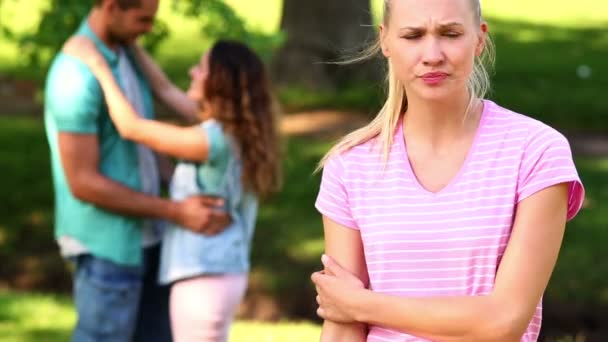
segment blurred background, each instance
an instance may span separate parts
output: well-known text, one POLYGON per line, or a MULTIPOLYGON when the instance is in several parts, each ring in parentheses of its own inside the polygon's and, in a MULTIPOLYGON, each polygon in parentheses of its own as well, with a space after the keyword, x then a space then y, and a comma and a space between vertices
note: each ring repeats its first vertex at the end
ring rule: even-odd
MULTIPOLYGON (((379 108, 383 93, 383 67, 376 61, 346 67, 328 63, 358 52, 375 34, 374 24, 379 20, 383 0, 163 0, 154 32, 144 42, 173 81, 184 87, 188 84, 187 70, 217 38, 231 38, 245 41, 261 54, 273 76, 276 92, 284 111, 282 126, 285 148, 286 188, 262 207, 253 246, 253 266, 249 290, 232 333, 231 341, 316 341, 321 327, 315 317, 314 293, 308 274, 320 268, 320 256, 323 250, 322 225, 313 205, 320 178, 312 173, 318 160, 339 136, 369 120, 379 108)), ((491 99, 504 106, 539 119, 561 130, 570 140, 579 172, 588 192, 583 211, 568 227, 558 263, 546 293, 542 341, 608 341, 608 135, 608 44, 608 1, 586 0, 483 0, 482 7, 498 50, 491 99)), ((67 341, 75 318, 70 297, 71 275, 53 240, 53 200, 48 151, 42 120, 42 93, 46 70, 52 56, 85 16, 92 1, 74 0, 0 0, 0 190, 0 341, 67 341)), ((167 115, 164 108, 158 107, 159 114, 167 115)))

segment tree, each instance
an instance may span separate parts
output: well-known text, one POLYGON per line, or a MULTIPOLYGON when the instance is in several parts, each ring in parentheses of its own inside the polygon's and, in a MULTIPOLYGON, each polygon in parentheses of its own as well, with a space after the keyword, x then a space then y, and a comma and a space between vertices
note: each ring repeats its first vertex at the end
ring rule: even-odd
POLYGON ((281 27, 286 35, 286 42, 278 52, 273 62, 273 71, 276 83, 280 85, 297 85, 312 89, 332 89, 350 82, 364 81, 373 78, 370 64, 344 66, 331 63, 340 60, 359 49, 365 48, 374 36, 370 4, 370 0, 284 0, 281 27))

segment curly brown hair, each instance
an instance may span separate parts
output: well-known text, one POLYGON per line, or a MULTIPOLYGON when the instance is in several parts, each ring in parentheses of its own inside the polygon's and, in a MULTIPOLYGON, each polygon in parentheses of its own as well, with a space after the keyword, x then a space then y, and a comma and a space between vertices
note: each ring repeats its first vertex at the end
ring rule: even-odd
POLYGON ((271 94, 270 83, 265 70, 264 64, 252 50, 240 42, 222 40, 215 43, 210 51, 208 61, 209 71, 204 87, 204 97, 206 101, 212 108, 213 117, 221 123, 226 132, 232 136, 236 142, 243 163, 242 180, 245 189, 252 191, 263 197, 280 190, 282 184, 280 155, 276 124, 276 106, 271 94))

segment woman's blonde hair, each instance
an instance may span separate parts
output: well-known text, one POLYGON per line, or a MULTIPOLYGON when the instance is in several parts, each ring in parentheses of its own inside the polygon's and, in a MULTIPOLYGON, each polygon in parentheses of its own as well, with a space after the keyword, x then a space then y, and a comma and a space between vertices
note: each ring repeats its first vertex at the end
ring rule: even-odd
MULTIPOLYGON (((348 150, 375 137, 381 142, 384 161, 388 161, 388 154, 394 138, 394 131, 401 115, 407 108, 407 98, 403 84, 397 78, 390 61, 388 59, 387 88, 387 99, 377 115, 369 124, 345 136, 323 157, 318 166, 317 171, 322 168, 330 157, 348 150)), ((492 41, 488 35, 485 42, 484 48, 480 56, 475 56, 474 67, 467 86, 470 97, 467 112, 477 98, 484 98, 490 88, 489 68, 493 66, 495 57, 495 50, 492 41)), ((377 55, 381 49, 380 37, 359 55, 344 62, 349 63, 361 62, 377 55)), ((383 19, 383 24, 388 27, 391 11, 391 0, 384 0, 383 19)), ((472 4, 475 14, 476 23, 482 23, 480 0, 470 0, 472 4)))

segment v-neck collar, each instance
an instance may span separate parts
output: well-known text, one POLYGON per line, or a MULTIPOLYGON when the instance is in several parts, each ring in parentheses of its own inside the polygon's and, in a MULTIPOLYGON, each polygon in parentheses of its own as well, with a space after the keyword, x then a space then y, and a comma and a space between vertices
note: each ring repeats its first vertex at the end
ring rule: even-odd
POLYGON ((414 171, 410 161, 405 140, 403 128, 403 116, 400 118, 395 136, 398 139, 399 149, 406 165, 406 172, 412 177, 412 181, 420 192, 429 196, 439 196, 449 192, 457 184, 461 178, 477 149, 482 131, 485 129, 486 118, 488 117, 488 112, 490 105, 490 101, 482 100, 483 109, 482 107, 480 120, 471 145, 463 162, 458 171, 443 188, 435 192, 429 190, 422 185, 419 180, 414 171))

